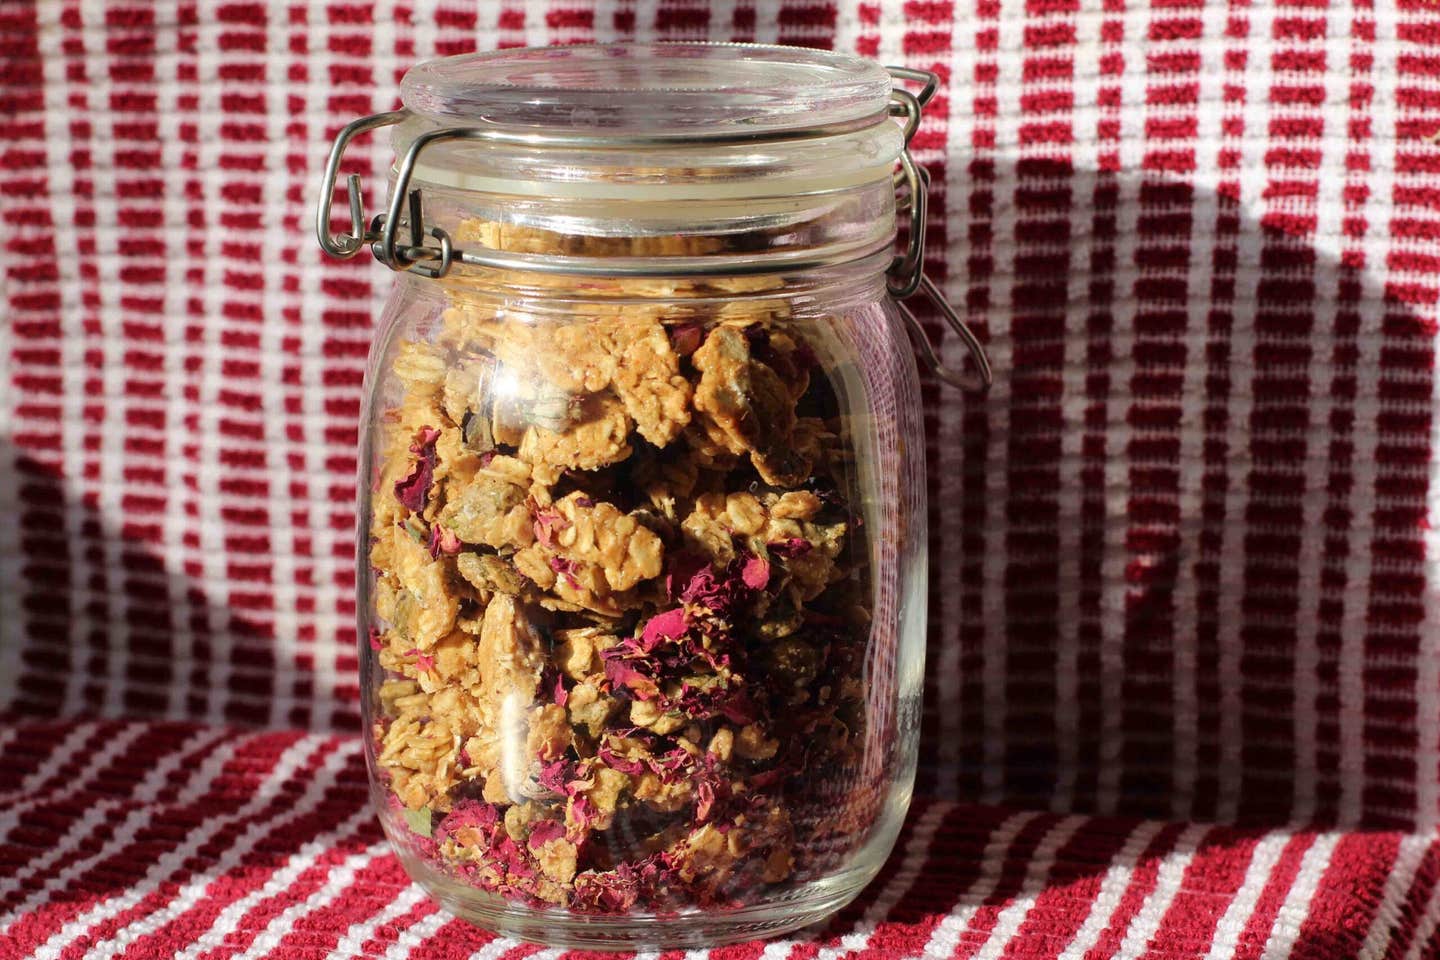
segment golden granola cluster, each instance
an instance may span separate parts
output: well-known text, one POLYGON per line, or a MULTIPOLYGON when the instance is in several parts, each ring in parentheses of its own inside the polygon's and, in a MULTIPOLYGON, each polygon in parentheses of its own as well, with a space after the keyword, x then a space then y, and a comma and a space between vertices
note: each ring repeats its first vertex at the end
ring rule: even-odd
MULTIPOLYGON (((746 298, 688 301, 673 283, 664 302, 586 302, 562 319, 521 313, 452 285, 453 300, 431 342, 403 342, 391 361, 402 399, 385 415, 380 468, 371 499, 372 645, 380 670, 374 731, 377 761, 412 845, 454 875, 511 898, 605 913, 729 902, 737 891, 798 878, 822 828, 816 809, 854 777, 864 736, 863 660, 868 626, 868 573, 849 501, 846 448, 835 401, 810 344, 796 333, 784 299, 759 299, 756 281, 740 281, 720 292, 752 291, 746 298)), ((533 234, 473 223, 466 232, 493 244, 548 250, 533 234)), ((631 282, 636 297, 657 292, 631 282)))

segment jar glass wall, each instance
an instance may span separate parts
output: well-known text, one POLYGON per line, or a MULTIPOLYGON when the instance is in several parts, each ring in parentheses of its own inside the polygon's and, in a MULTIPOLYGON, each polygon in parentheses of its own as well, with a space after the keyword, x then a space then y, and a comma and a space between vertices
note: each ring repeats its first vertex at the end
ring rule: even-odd
POLYGON ((384 826, 412 875, 456 913, 505 932, 558 944, 708 944, 793 928, 828 914, 855 895, 878 871, 907 808, 914 768, 923 655, 925 536, 916 370, 876 269, 864 263, 820 275, 666 283, 615 281, 604 296, 581 297, 553 279, 547 294, 518 297, 480 284, 407 278, 397 283, 369 377, 362 512, 365 703, 376 794, 384 826))
POLYGON ((924 443, 912 335, 934 368, 939 365, 916 320, 891 298, 920 290, 940 307, 988 377, 978 346, 922 275, 925 177, 904 149, 935 80, 919 96, 892 89, 892 75, 873 63, 822 51, 738 45, 618 45, 459 56, 415 67, 403 83, 407 109, 352 122, 335 141, 316 223, 323 248, 341 258, 369 249, 398 275, 370 357, 363 416, 358 574, 365 721, 375 804, 408 872, 454 913, 506 934, 563 946, 705 946, 793 930, 839 910, 878 873, 908 808, 918 745, 926 602, 924 443), (388 125, 396 155, 386 213, 367 220, 358 181, 350 181, 350 234, 332 235, 333 188, 350 138, 388 125), (907 252, 895 258, 898 186, 909 223, 907 252))

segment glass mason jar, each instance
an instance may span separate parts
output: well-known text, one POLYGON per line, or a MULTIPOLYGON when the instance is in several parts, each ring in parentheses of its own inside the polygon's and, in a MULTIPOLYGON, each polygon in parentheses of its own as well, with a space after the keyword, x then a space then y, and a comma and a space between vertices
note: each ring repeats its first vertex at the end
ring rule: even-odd
MULTIPOLYGON (((919 386, 907 326, 934 367, 934 350, 892 294, 936 293, 920 274, 925 178, 905 152, 934 78, 898 70, 902 79, 930 81, 918 96, 894 87, 892 73, 868 61, 813 50, 739 45, 663 44, 517 50, 421 63, 403 79, 404 110, 355 121, 341 132, 330 157, 317 224, 323 247, 344 258, 368 247, 398 274, 370 358, 362 425, 358 578, 364 706, 374 798, 385 830, 408 872, 450 911, 505 934, 557 945, 668 947, 721 943, 792 930, 839 910, 877 874, 907 811, 916 760, 926 616, 926 514, 919 386), (331 206, 343 149, 355 135, 389 125, 396 157, 387 212, 366 222, 357 178, 350 178, 351 233, 331 234, 331 206), (910 246, 895 258, 897 186, 910 219, 910 246)), ((973 381, 989 376, 972 339, 973 381)))

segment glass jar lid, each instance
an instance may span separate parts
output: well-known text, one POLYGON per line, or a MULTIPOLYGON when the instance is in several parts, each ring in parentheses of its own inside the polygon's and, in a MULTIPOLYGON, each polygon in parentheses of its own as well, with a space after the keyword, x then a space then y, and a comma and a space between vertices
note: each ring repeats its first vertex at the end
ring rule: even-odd
POLYGON ((413 67, 402 80, 402 100, 410 110, 438 125, 481 124, 498 132, 566 134, 579 138, 625 137, 652 140, 716 140, 808 129, 833 132, 876 124, 888 114, 892 77, 875 62, 822 50, 749 44, 649 43, 502 50, 430 61, 413 67))

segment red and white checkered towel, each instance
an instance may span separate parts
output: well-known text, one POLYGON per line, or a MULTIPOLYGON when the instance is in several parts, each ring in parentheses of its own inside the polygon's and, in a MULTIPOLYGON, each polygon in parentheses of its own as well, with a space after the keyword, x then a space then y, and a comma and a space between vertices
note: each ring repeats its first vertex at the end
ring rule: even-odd
MULTIPOLYGON (((1440 12, 1427 0, 1025 0, 856 2, 488 0, 0 0, 0 711, 0 957, 434 956, 513 960, 537 952, 444 918, 404 877, 365 809, 356 711, 351 511, 360 372, 388 272, 372 264, 324 262, 307 225, 325 145, 343 121, 393 106, 399 76, 413 60, 482 47, 643 37, 741 39, 820 45, 938 71, 946 81, 914 143, 934 182, 928 268, 986 342, 1000 378, 983 401, 928 388, 933 618, 919 800, 886 871, 855 907, 805 939, 716 950, 714 960, 997 957, 1422 957, 1440 954, 1440 466, 1435 363, 1440 260, 1440 12)), ((387 157, 379 145, 362 166, 375 203, 387 157)))

